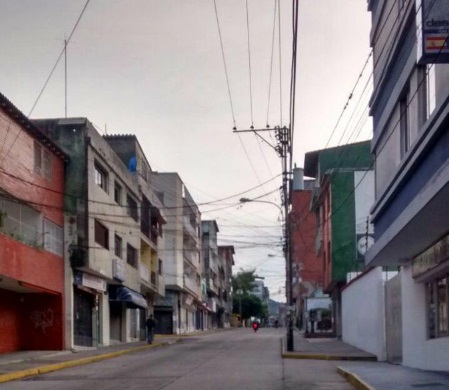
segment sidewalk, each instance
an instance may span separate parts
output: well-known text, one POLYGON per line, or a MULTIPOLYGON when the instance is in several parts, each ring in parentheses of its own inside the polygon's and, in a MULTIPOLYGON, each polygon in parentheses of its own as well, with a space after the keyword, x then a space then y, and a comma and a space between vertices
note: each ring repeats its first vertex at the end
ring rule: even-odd
POLYGON ((377 362, 375 356, 336 339, 305 339, 303 334, 295 330, 294 335, 294 352, 285 352, 285 338, 284 336, 282 354, 283 358, 298 359, 310 359, 337 360, 337 371, 349 381, 357 390, 410 390, 414 389, 431 390, 440 390, 449 389, 449 372, 436 372, 420 370, 382 362, 377 362))
POLYGON ((96 348, 83 348, 76 351, 21 351, 5 354, 0 354, 0 383, 35 375, 46 373, 69 367, 85 364, 126 354, 143 350, 161 347, 173 344, 185 339, 187 335, 156 335, 153 344, 150 345, 143 341, 132 343, 122 343, 112 346, 96 348))
POLYGON ((282 354, 283 358, 298 359, 336 360, 377 361, 376 356, 361 350, 335 338, 326 338, 306 339, 302 333, 296 330, 295 330, 293 335, 294 345, 293 352, 286 352, 285 338, 283 341, 284 342, 282 354))

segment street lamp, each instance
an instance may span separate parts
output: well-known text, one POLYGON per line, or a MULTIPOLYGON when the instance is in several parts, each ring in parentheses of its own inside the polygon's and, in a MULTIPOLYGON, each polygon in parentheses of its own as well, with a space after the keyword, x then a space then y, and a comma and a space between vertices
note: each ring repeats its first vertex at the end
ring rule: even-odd
POLYGON ((285 243, 284 254, 286 263, 287 275, 287 300, 288 310, 290 313, 288 320, 287 333, 287 351, 292 352, 294 348, 293 331, 293 316, 292 309, 293 305, 292 280, 292 263, 290 239, 290 229, 288 217, 288 204, 286 200, 284 203, 284 210, 278 204, 270 201, 255 199, 244 198, 240 198, 240 203, 247 203, 252 202, 261 203, 265 203, 273 205, 277 207, 282 215, 283 210, 285 214, 285 243))

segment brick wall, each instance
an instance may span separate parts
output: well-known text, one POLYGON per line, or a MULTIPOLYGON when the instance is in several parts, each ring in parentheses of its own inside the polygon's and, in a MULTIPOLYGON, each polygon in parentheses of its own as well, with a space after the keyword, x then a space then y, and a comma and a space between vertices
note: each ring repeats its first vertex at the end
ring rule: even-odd
POLYGON ((12 352, 21 349, 20 330, 20 311, 17 309, 20 303, 18 295, 6 290, 0 289, 0 353, 12 352))

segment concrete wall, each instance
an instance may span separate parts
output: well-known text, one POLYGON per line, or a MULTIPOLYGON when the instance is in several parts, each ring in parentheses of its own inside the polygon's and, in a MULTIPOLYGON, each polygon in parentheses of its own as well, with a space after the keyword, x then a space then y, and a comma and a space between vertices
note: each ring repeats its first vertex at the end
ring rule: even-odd
POLYGON ((386 360, 384 322, 384 292, 381 267, 377 267, 359 278, 352 281, 342 292, 342 315, 343 341, 377 356, 378 360, 386 360))
POLYGON ((403 365, 426 370, 449 370, 449 337, 433 339, 427 339, 426 302, 425 284, 421 283, 416 283, 412 278, 411 267, 404 267, 402 273, 402 305, 403 327, 403 365))

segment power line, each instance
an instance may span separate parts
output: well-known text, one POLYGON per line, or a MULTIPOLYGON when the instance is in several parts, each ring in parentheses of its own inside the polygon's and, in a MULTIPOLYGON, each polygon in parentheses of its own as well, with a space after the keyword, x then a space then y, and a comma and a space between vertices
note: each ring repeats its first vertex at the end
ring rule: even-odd
POLYGON ((228 92, 229 99, 233 122, 233 127, 236 128, 236 123, 233 105, 232 100, 230 85, 228 73, 225 56, 223 42, 220 25, 219 21, 219 17, 216 2, 216 0, 213 0, 217 25, 220 41, 220 45, 221 49, 222 57, 225 73, 228 92))
POLYGON ((247 42, 249 73, 249 79, 250 101, 250 105, 251 121, 251 125, 252 129, 254 127, 253 114, 253 108, 252 87, 252 75, 251 60, 250 39, 249 15, 248 0, 246 0, 246 12, 247 34, 247 42))

